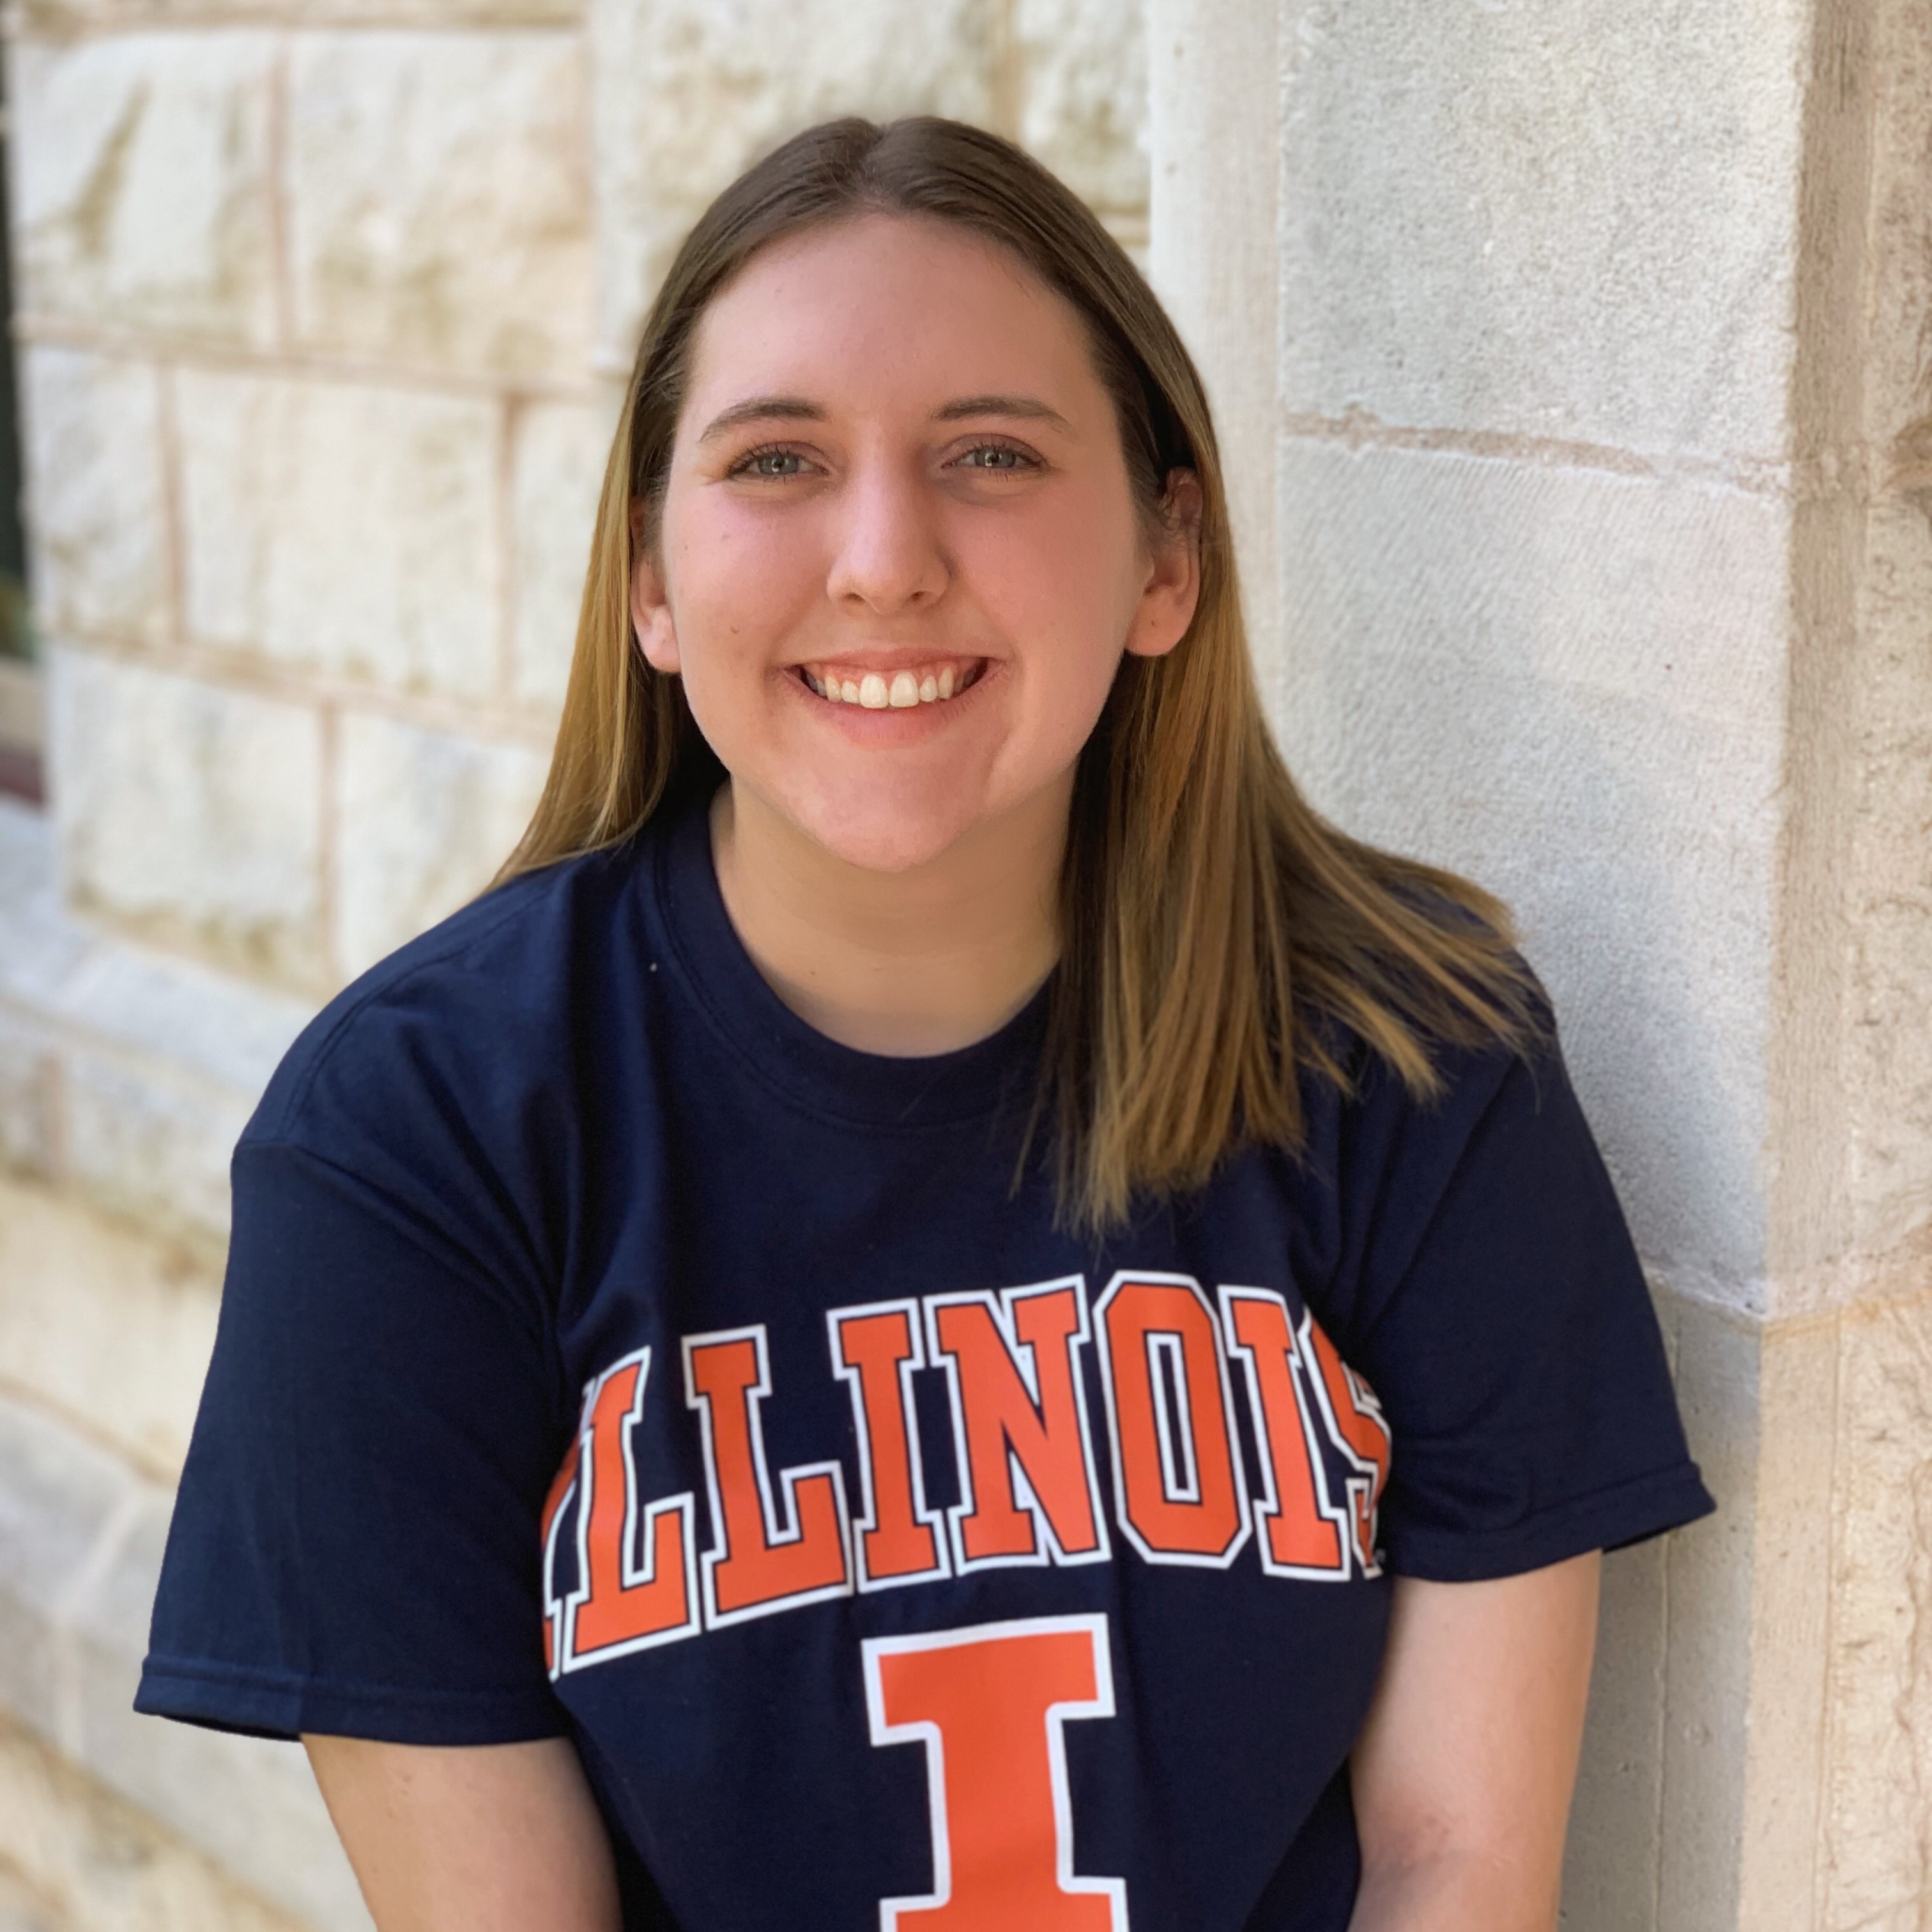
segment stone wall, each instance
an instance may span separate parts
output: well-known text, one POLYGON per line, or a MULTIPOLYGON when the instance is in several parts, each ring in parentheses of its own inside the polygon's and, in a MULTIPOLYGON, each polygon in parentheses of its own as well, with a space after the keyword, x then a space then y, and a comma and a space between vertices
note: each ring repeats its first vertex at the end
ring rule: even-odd
POLYGON ((68 1932, 367 1924, 298 1754, 134 1719, 128 1713, 166 1510, 213 1330, 231 1144, 278 1055, 322 998, 480 887, 514 840, 538 786, 567 665, 591 512, 621 378, 648 294, 685 226, 743 162, 799 124, 837 112, 952 112, 1018 135, 1085 194, 1131 248, 1146 243, 1144 47, 1134 0, 18 0, 6 17, 16 284, 36 596, 51 688, 50 814, 0 806, 0 1918, 68 1932))
POLYGON ((1568 0, 1529 8, 1378 0, 1153 0, 1153 269, 1243 436, 1236 466, 1250 594, 1282 742, 1319 803, 1353 830, 1474 873, 1514 901, 1653 1279, 1696 1448, 1721 1505, 1715 1520, 1609 1562, 1604 1640, 1571 1846, 1564 1922, 1580 1932, 1922 1932, 1932 1911, 1932 379, 1925 349, 1932 273, 1932 8, 1924 0, 1696 0, 1666 8, 1568 0), (1232 151, 1204 138, 1213 124, 1244 130, 1232 151))

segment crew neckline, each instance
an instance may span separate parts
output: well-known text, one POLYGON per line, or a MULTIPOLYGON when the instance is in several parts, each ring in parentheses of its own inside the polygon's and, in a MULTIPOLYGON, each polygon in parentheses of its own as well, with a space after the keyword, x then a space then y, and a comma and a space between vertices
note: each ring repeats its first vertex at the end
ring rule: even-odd
POLYGON ((710 843, 708 798, 685 807, 659 842, 654 874, 658 908, 680 979, 723 1045, 757 1078, 821 1118, 851 1124, 910 1129, 959 1124, 1030 1104, 1046 1030, 1052 974, 1012 1018, 981 1040, 938 1055, 907 1057, 876 1054, 848 1046, 820 1032, 788 1007, 758 970, 731 922, 717 880, 710 843))

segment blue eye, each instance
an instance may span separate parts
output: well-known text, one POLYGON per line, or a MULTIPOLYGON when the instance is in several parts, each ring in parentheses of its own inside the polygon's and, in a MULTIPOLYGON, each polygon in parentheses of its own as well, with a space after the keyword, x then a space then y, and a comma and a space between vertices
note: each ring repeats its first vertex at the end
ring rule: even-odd
POLYGON ((1034 460, 1018 449, 1004 445, 986 444, 978 446, 963 453, 958 460, 964 466, 979 468, 986 471, 1011 472, 1033 466, 1034 460))
POLYGON ((764 478, 780 479, 802 473, 803 460, 796 452, 779 447, 752 450, 734 465, 731 474, 764 478))

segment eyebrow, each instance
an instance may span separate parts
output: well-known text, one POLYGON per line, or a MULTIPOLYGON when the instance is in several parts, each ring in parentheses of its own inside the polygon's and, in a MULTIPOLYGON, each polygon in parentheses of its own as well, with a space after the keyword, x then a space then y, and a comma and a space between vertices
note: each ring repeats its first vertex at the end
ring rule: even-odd
MULTIPOLYGON (((771 394, 752 397, 728 406, 712 419, 700 435, 700 442, 710 440, 750 422, 777 420, 823 422, 827 413, 823 407, 807 398, 794 395, 771 394)), ((1060 413, 1040 400, 1022 395, 988 394, 956 398, 934 412, 934 421, 948 422, 992 416, 1048 422, 1070 436, 1072 427, 1060 413)))

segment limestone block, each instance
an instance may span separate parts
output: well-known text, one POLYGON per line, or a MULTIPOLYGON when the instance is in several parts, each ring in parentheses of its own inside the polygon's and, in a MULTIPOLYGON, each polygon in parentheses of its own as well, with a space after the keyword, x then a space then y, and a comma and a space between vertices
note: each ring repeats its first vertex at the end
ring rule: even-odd
POLYGON ((614 394, 599 404, 532 404, 516 412, 512 431, 512 503, 514 694, 553 712, 560 707, 569 669, 596 510, 615 426, 619 399, 614 394))
POLYGON ((1427 0, 1295 0, 1282 11, 1282 398, 1290 411, 1333 419, 1357 410, 1384 422, 1760 459, 1781 458, 1792 326, 1800 135, 1813 8, 1803 0, 1633 8, 1610 0, 1554 0, 1533 7, 1430 4, 1427 0))
POLYGON ((1144 210, 1148 201, 1148 81, 1144 8, 1131 0, 1016 0, 1012 28, 1019 68, 1018 140, 1094 207, 1109 211, 1144 210))
POLYGON ((1932 1285, 1922 1271, 1916 1292, 1885 1306, 1850 1309, 1840 1318, 1839 1432, 1834 1482, 1836 1521, 1830 1638, 1826 1907, 1818 1922, 1822 1932, 1917 1928, 1932 1890, 1932 1285))
POLYGON ((60 1624, 71 1607, 76 1582, 85 1588, 89 1565, 125 1526, 132 1492, 129 1476, 118 1460, 9 1396, 0 1396, 0 1710, 20 1718, 47 1737, 57 1737, 70 1720, 70 1682, 62 1672, 57 1640, 60 1624))
POLYGON ((45 1175, 52 1171, 56 1158, 55 1130, 58 1065, 52 1036, 44 1026, 0 1008, 0 1167, 45 1175))
POLYGON ((269 127, 272 40, 259 32, 129 34, 50 46, 28 41, 15 49, 10 87, 16 130, 8 146, 15 178, 14 241, 25 308, 214 341, 267 346, 274 333, 274 254, 270 197, 269 127))
POLYGON ((228 1160, 253 1108, 253 1098, 206 1087, 164 1070, 76 1048, 69 1052, 65 1072, 67 1174, 106 1211, 135 1220, 166 1235, 224 1240, 229 1228, 228 1160))
POLYGON ((876 119, 933 112, 986 124, 992 120, 996 89, 991 8, 975 0, 932 0, 909 8, 901 0, 848 0, 836 8, 803 8, 791 0, 587 0, 593 72, 600 341, 604 354, 628 361, 645 309, 683 235, 707 202, 749 162, 808 124, 852 112, 876 119))
MULTIPOLYGON (((268 18, 307 26, 339 22, 345 24, 505 26, 572 24, 580 18, 584 0, 195 0, 194 12, 205 20, 268 18)), ((20 0, 22 23, 30 33, 56 35, 90 27, 178 24, 182 0, 20 0)))
POLYGON ((56 874, 53 832, 48 815, 16 800, 0 797, 0 926, 8 942, 0 948, 0 999, 29 1010, 53 1005, 92 946, 95 938, 69 916, 61 902, 56 874))
POLYGON ((1288 761, 1321 807, 1352 832, 1469 873, 1516 904, 1533 963, 1554 995, 1571 1068, 1647 1258, 1741 1288, 1759 1273, 1771 916, 1782 740, 1786 526, 1778 502, 1721 488, 1564 467, 1297 440, 1284 446, 1280 474, 1285 657, 1270 703, 1288 761))
POLYGON ((338 827, 339 916, 337 955, 346 971, 359 972, 482 891, 511 850, 530 818, 548 769, 548 756, 530 746, 486 743, 376 717, 350 716, 342 720, 338 827))
POLYGON ((240 969, 300 986, 321 981, 320 725, 306 707, 64 650, 53 656, 52 715, 57 813, 64 876, 75 901, 134 929, 209 953, 240 969))
POLYGON ((0 1395, 0 1713, 24 1722, 74 1764, 187 1840, 280 1911, 321 1932, 368 1932, 369 1921, 299 1747, 137 1718, 131 1709, 172 1498, 166 1486, 146 1480, 48 1415, 10 1397, 0 1395))
POLYGON ((122 635, 150 643, 166 638, 171 626, 158 382, 149 365, 60 348, 35 346, 22 355, 34 589, 39 623, 44 632, 122 635))
POLYGON ((500 565, 495 492, 500 433, 500 406, 476 398, 241 374, 184 372, 179 382, 188 629, 196 641, 286 664, 471 698, 493 692, 496 676, 500 565))
POLYGON ((150 1474, 171 1479, 181 1466, 213 1341, 220 1278, 191 1252, 109 1223, 48 1189, 0 1180, 0 1382, 34 1392, 37 1400, 76 1419, 90 1436, 112 1444, 150 1474))
POLYGON ((300 342, 321 348, 458 368, 527 374, 575 374, 580 368, 591 332, 590 199, 582 43, 575 34, 502 31, 306 34, 296 41, 290 80, 289 231, 295 330, 300 342))
POLYGON ((10 1890, 0 1881, 0 1932, 304 1932, 301 1925, 242 1890, 208 1858, 187 1848, 140 1811, 75 1769, 20 1726, 0 1723, 0 1870, 16 1870, 26 1882, 10 1890))

